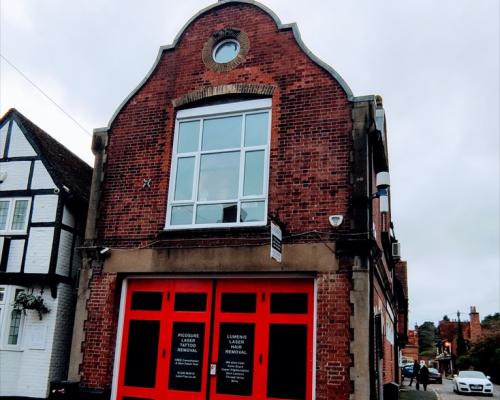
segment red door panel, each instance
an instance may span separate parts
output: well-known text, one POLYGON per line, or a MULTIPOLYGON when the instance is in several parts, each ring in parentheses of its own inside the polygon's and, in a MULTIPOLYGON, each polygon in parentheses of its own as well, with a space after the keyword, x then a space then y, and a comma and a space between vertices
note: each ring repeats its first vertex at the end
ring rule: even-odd
POLYGON ((256 279, 181 279, 171 280, 135 279, 128 282, 117 391, 119 400, 135 399, 166 400, 242 400, 246 399, 285 400, 312 400, 313 331, 313 317, 314 301, 312 280, 256 279))

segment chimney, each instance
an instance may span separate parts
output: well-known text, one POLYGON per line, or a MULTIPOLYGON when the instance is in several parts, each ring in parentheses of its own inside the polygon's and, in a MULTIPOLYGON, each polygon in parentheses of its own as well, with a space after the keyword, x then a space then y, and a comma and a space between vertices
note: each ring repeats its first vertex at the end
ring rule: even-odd
POLYGON ((479 313, 476 311, 476 307, 475 306, 471 306, 469 315, 470 319, 470 338, 471 342, 474 342, 478 340, 481 336, 481 326, 479 313))

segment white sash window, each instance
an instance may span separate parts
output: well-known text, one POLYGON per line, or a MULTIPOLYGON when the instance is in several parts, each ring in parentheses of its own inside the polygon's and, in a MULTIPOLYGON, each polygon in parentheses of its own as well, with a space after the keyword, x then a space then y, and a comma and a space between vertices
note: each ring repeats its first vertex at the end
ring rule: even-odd
POLYGON ((177 113, 171 171, 166 224, 166 229, 175 229, 265 225, 267 221, 267 210, 270 130, 271 122, 271 99, 262 99, 182 110, 177 113))

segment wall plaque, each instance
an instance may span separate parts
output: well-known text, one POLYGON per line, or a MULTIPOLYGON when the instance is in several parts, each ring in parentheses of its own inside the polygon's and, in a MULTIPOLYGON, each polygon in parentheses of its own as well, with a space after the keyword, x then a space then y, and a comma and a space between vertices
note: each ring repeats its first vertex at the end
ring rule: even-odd
POLYGON ((175 322, 173 326, 169 380, 169 388, 174 390, 189 391, 201 391, 201 379, 203 355, 205 323, 193 323, 175 322))
POLYGON ((218 360, 217 383, 216 391, 221 394, 244 395, 252 395, 253 372, 254 340, 255 325, 250 323, 220 323, 220 330, 218 360))

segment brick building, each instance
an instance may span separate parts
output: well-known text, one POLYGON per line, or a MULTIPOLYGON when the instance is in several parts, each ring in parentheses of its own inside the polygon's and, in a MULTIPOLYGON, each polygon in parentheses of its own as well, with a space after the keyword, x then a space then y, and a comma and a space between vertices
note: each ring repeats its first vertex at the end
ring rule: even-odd
POLYGON ((51 381, 66 379, 70 352, 71 332, 75 303, 74 288, 81 261, 75 247, 82 244, 92 171, 90 167, 16 110, 11 108, 0 120, 0 398, 47 398, 51 381), (15 304, 16 298, 26 300, 15 304))
POLYGON ((383 398, 383 385, 398 379, 397 357, 405 339, 407 305, 406 282, 395 276, 397 243, 391 228, 385 113, 380 96, 355 97, 339 75, 305 48, 295 24, 283 25, 271 11, 255 1, 221 1, 197 13, 180 32, 172 45, 161 48, 157 59, 147 76, 119 107, 106 128, 94 130, 93 150, 96 157, 92 186, 70 372, 70 378, 80 380, 81 390, 101 398, 128 399, 373 399, 383 398))

